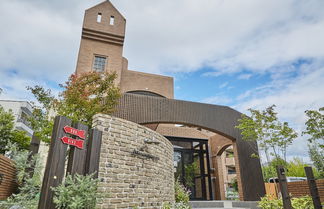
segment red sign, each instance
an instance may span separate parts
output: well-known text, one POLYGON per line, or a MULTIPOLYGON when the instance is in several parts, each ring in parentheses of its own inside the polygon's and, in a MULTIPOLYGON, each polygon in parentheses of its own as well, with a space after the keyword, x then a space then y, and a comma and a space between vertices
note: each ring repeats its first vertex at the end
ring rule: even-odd
POLYGON ((67 133, 71 134, 75 136, 77 136, 83 139, 85 139, 85 130, 79 130, 69 126, 65 126, 64 129, 65 133, 67 133))
POLYGON ((66 144, 71 145, 76 147, 80 149, 83 149, 84 142, 83 140, 79 140, 67 137, 68 136, 65 136, 61 138, 61 139, 65 145, 66 144))

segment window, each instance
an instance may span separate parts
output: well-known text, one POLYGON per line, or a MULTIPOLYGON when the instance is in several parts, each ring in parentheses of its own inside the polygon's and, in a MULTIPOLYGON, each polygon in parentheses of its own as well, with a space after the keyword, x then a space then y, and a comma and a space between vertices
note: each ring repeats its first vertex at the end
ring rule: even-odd
POLYGON ((235 168, 228 168, 228 174, 236 174, 236 172, 235 168))
POLYGON ((106 61, 106 57, 102 56, 96 56, 94 57, 93 70, 99 72, 104 72, 105 70, 106 61))
POLYGON ((115 18, 113 17, 115 16, 111 16, 110 19, 110 25, 114 25, 115 18))
POLYGON ((100 23, 101 22, 102 14, 103 13, 98 13, 97 18, 97 22, 100 23))

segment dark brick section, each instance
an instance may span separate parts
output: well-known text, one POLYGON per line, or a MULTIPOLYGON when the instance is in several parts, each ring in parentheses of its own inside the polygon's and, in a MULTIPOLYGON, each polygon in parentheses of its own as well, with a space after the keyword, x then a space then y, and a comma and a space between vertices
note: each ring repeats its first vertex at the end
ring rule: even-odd
MULTIPOLYGON (((288 190, 292 197, 299 197, 306 196, 306 195, 310 196, 309 186, 308 185, 307 181, 303 181, 299 182, 289 182, 288 185, 288 190)), ((316 180, 316 183, 318 190, 321 202, 324 202, 324 179, 320 179, 322 180, 316 180)))

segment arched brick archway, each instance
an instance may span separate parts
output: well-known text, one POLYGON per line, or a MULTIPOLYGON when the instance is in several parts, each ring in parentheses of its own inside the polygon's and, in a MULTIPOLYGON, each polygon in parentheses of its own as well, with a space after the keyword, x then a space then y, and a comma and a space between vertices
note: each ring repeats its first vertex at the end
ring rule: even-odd
POLYGON ((185 124, 200 127, 222 135, 234 141, 237 149, 238 167, 241 178, 241 190, 242 200, 259 200, 265 193, 261 167, 259 159, 251 158, 251 156, 257 149, 257 144, 254 142, 248 142, 243 140, 239 130, 234 127, 238 124, 238 120, 241 116, 241 113, 231 108, 223 106, 199 103, 178 100, 131 94, 124 94, 121 98, 118 106, 114 115, 121 118, 141 124, 168 123, 174 123, 185 124))

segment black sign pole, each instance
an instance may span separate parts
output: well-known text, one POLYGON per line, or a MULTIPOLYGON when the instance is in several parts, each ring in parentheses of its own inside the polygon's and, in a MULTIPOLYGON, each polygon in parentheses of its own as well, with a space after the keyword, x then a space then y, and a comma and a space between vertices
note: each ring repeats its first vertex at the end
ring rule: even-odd
POLYGON ((322 209, 321 203, 320 201, 320 197, 318 191, 318 190, 314 176, 313 172, 312 167, 304 167, 305 172, 306 174, 309 187, 310 194, 311 194, 314 206, 314 209, 322 209))
POLYGON ((292 207, 290 197, 288 192, 288 188, 287 181, 285 173, 285 168, 282 166, 277 166, 277 173, 280 187, 282 198, 284 209, 292 209, 292 207))

